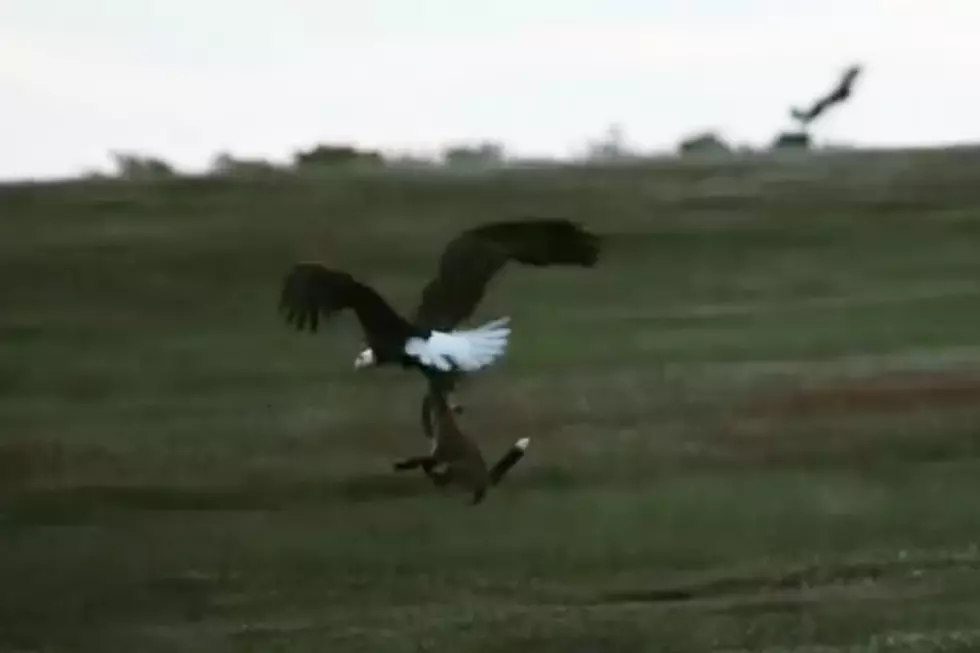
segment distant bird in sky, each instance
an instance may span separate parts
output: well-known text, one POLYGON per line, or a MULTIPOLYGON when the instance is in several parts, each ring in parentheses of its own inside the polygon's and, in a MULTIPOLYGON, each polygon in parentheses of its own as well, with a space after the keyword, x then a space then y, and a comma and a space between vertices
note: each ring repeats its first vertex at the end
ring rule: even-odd
POLYGON ((807 110, 801 110, 797 108, 791 108, 791 116, 805 126, 821 115, 831 107, 849 99, 852 93, 854 84, 863 69, 860 65, 855 65, 846 69, 837 85, 831 92, 815 101, 813 105, 807 110))

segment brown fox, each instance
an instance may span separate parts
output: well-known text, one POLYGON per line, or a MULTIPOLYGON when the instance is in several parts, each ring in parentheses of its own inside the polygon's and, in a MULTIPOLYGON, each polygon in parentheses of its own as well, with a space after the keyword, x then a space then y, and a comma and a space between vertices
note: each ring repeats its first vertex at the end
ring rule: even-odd
POLYGON ((460 430, 455 420, 453 408, 449 406, 445 393, 434 393, 430 395, 432 413, 435 417, 434 433, 428 433, 432 439, 432 449, 429 455, 411 457, 395 463, 393 468, 398 471, 414 469, 420 467, 437 486, 444 487, 450 484, 458 485, 473 493, 472 505, 478 504, 483 500, 488 487, 499 483, 509 470, 523 458, 530 438, 522 438, 516 441, 489 471, 481 453, 475 442, 460 430))

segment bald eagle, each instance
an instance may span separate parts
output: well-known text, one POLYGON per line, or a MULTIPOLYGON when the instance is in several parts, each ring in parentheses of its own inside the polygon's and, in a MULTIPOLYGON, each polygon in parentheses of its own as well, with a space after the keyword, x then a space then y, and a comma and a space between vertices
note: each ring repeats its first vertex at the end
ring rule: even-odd
MULTIPOLYGON (((298 262, 287 274, 280 297, 280 308, 289 323, 299 330, 317 331, 320 316, 328 317, 345 308, 352 308, 358 316, 368 345, 355 359, 354 368, 359 370, 372 366, 395 363, 420 369, 430 384, 422 406, 423 430, 431 437, 431 405, 433 391, 451 394, 461 373, 474 371, 487 366, 504 354, 510 331, 505 318, 489 322, 475 329, 456 330, 460 323, 472 314, 481 301, 492 278, 509 261, 535 266, 566 265, 593 267, 599 258, 599 237, 564 219, 528 219, 484 224, 464 231, 450 241, 441 254, 435 275, 422 290, 421 300, 411 321, 403 319, 373 290, 344 273, 313 262, 298 262)), ((452 410, 460 412, 458 404, 451 403, 452 410)))

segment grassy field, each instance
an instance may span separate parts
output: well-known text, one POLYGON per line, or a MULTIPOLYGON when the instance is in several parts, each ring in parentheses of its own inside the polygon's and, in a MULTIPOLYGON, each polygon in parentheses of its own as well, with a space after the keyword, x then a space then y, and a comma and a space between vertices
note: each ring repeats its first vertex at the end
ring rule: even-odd
POLYGON ((137 184, 97 182, 0 188, 0 651, 400 652, 879 651, 967 650, 980 644, 980 152, 961 150, 458 175, 341 173, 301 179, 193 179, 137 184), (416 414, 424 388, 419 376, 396 370, 352 371, 362 341, 349 315, 316 336, 290 331, 275 310, 280 282, 292 261, 313 257, 347 268, 408 312, 448 238, 467 225, 523 215, 569 216, 606 235, 604 260, 595 271, 508 268, 473 321, 510 314, 515 330, 509 357, 462 387, 463 423, 493 459, 520 435, 533 438, 526 459, 475 509, 465 495, 437 493, 421 474, 393 474, 391 461, 426 449, 416 414))

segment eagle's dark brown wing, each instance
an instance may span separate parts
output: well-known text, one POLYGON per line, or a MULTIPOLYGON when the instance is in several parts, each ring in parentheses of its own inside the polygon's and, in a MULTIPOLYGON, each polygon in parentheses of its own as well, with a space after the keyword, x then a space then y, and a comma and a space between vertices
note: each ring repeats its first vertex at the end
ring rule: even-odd
POLYGON ((331 269, 317 262, 301 262, 294 265, 285 277, 280 295, 279 308, 287 322, 299 330, 317 331, 320 321, 329 319, 337 313, 349 308, 354 311, 368 342, 372 344, 406 337, 411 327, 376 291, 355 279, 348 273, 331 269))
POLYGON ((599 237, 570 221, 563 219, 529 219, 485 224, 461 233, 448 244, 439 260, 437 272, 424 288, 413 320, 416 325, 427 329, 446 330, 454 328, 471 315, 482 300, 490 281, 510 261, 537 267, 559 265, 593 267, 598 259, 600 247, 599 237))

